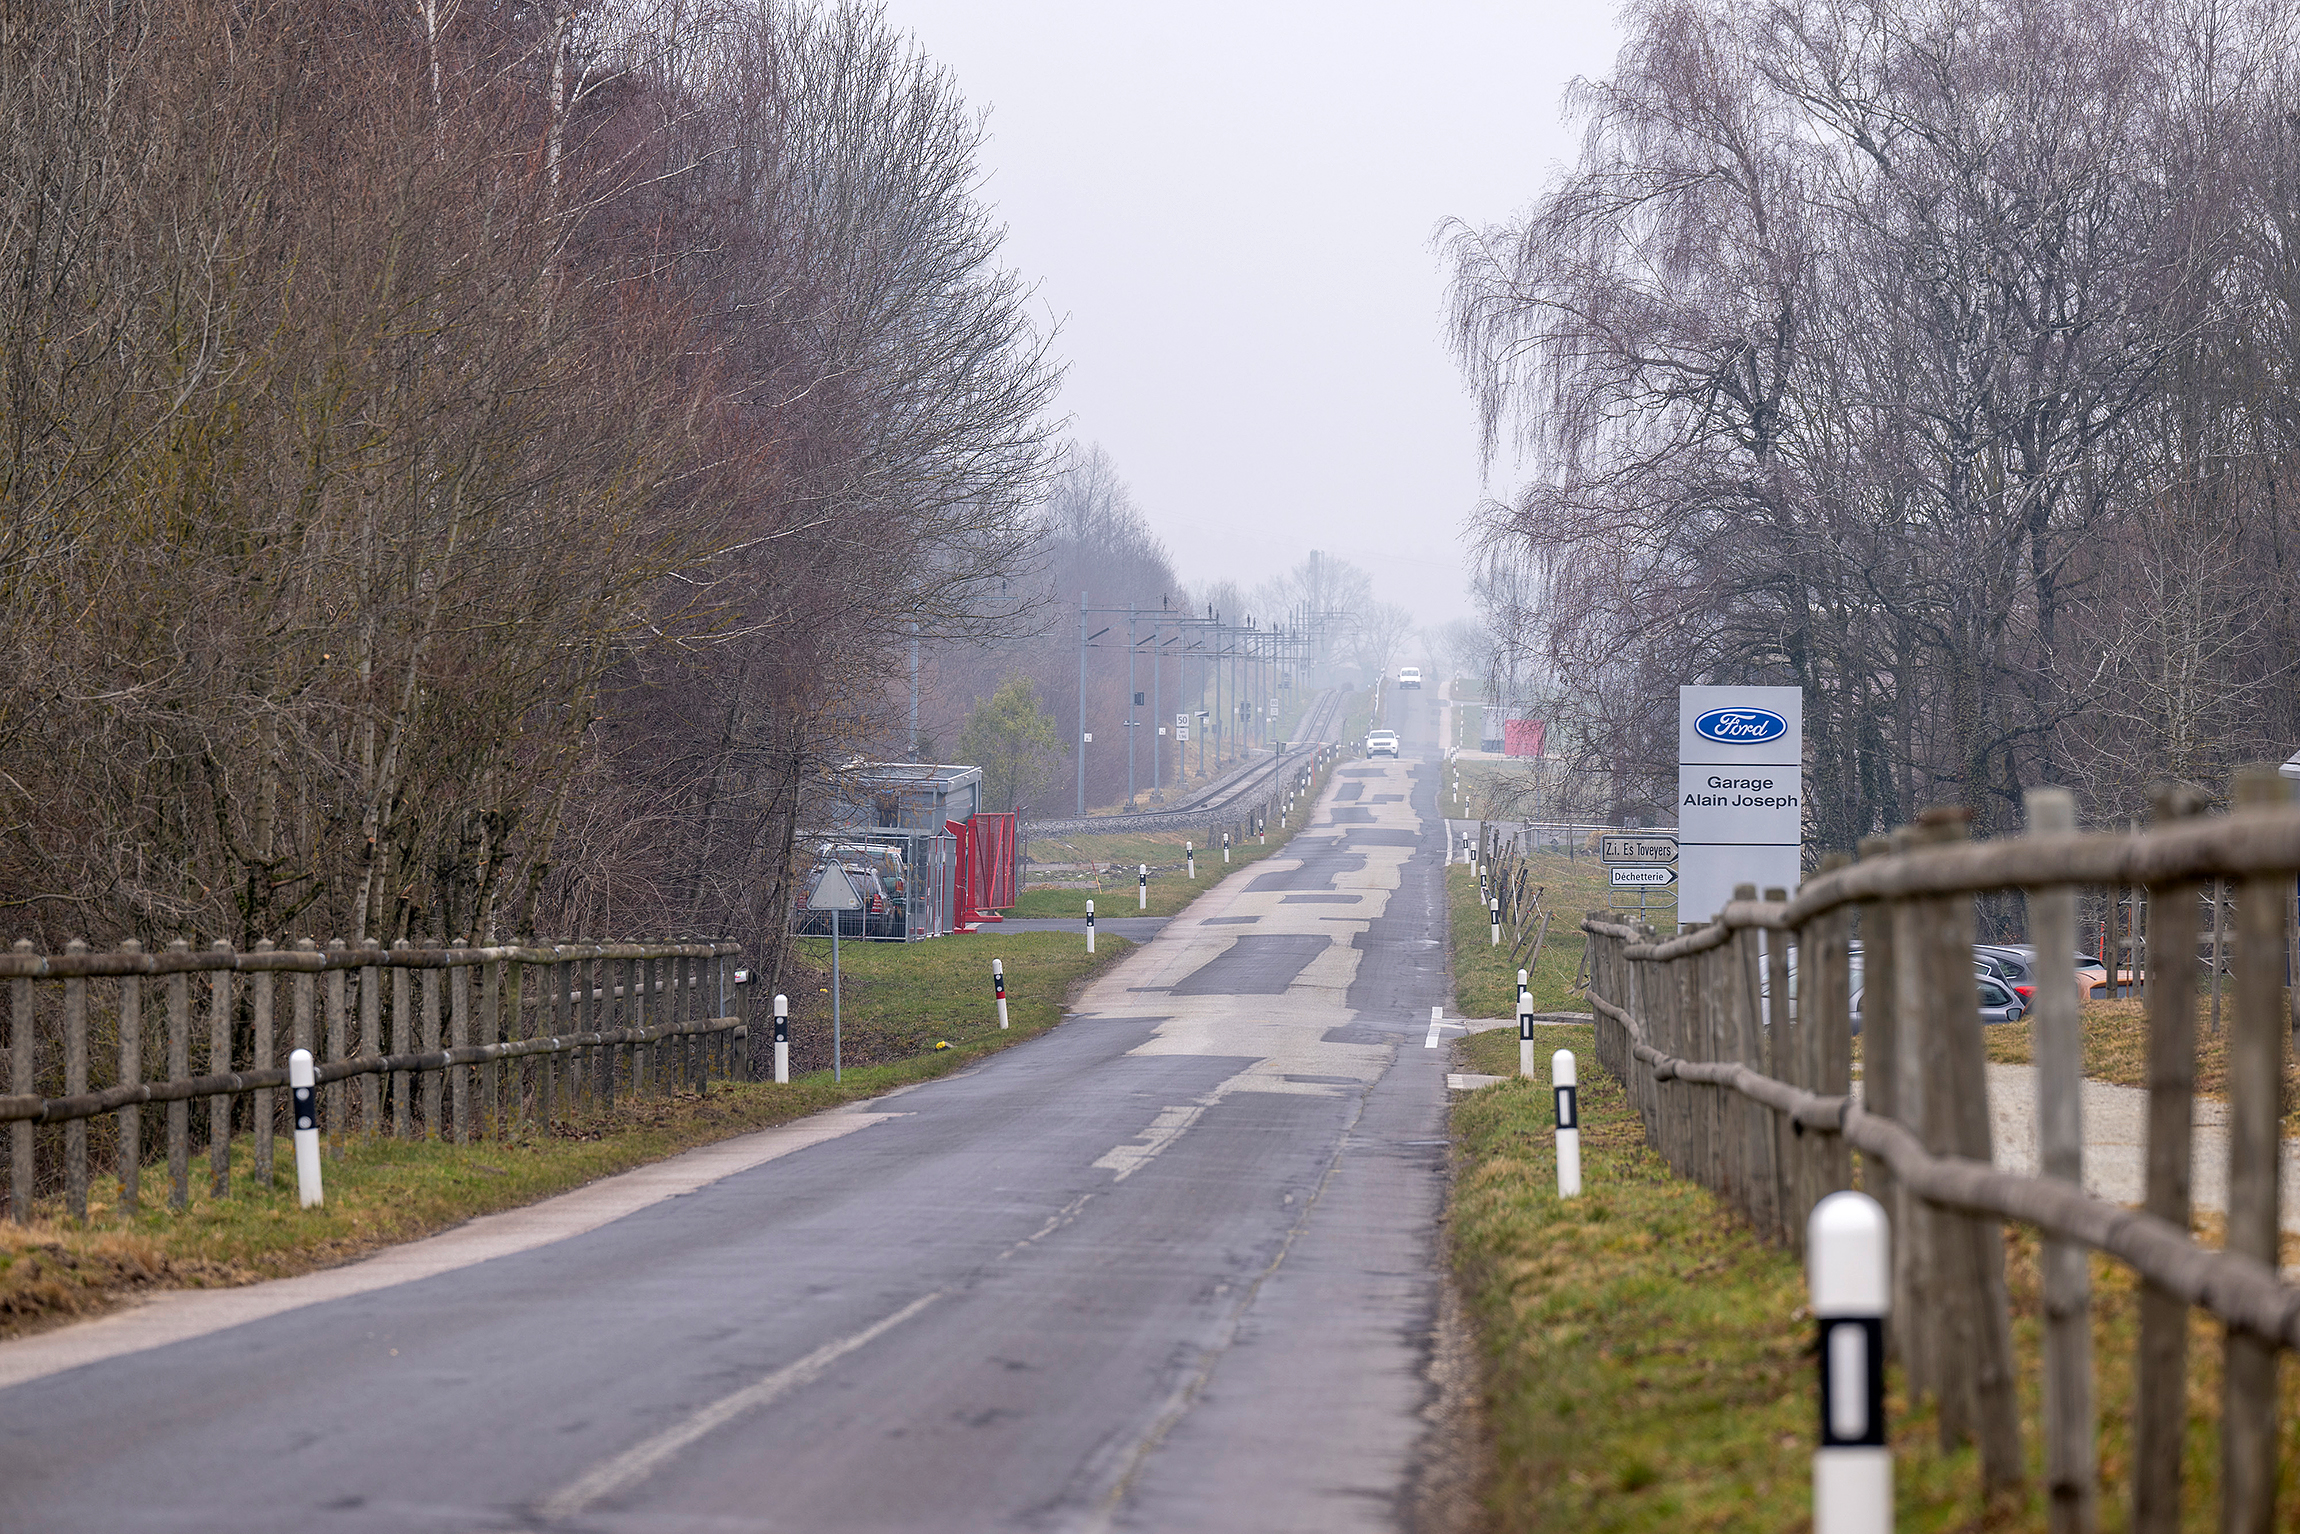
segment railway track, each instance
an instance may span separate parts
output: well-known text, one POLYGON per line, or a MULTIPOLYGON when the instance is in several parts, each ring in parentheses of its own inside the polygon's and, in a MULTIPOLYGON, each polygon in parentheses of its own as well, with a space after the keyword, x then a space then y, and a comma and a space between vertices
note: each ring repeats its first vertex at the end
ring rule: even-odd
POLYGON ((1323 690, 1298 731, 1299 739, 1267 761, 1253 764, 1195 793, 1189 800, 1167 809, 1129 814, 1028 822, 1026 834, 1108 834, 1192 828, 1231 821, 1263 798, 1290 772, 1308 761, 1320 745, 1335 744, 1342 718, 1344 693, 1339 689, 1323 690))

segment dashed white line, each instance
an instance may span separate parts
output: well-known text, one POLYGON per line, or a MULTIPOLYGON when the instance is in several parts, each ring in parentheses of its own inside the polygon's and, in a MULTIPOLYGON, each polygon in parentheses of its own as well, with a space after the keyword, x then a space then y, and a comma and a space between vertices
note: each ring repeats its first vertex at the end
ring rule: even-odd
POLYGON ((782 1395, 811 1381, 834 1361, 858 1349, 920 1313, 940 1295, 929 1293, 869 1327, 829 1344, 698 1411, 680 1423, 636 1445, 540 1503, 536 1512, 547 1521, 575 1517, 604 1499, 641 1482, 684 1449, 744 1413, 763 1407, 782 1395))

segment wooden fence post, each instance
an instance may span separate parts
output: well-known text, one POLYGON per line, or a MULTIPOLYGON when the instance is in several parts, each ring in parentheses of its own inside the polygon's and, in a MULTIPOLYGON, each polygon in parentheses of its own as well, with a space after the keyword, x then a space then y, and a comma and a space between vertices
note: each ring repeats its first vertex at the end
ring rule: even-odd
MULTIPOLYGON (((1781 930, 1763 931, 1767 1071, 1775 1078, 1810 1090, 1798 1067, 1799 1020, 1793 1014, 1789 992, 1787 954, 1792 934, 1781 930)), ((1804 1138, 1787 1115, 1777 1115, 1774 1130, 1777 1206, 1780 1211, 1783 1238, 1793 1252, 1804 1252, 1806 1236, 1801 1180, 1804 1138)), ((1778 904, 1788 900, 1786 888, 1770 887, 1763 891, 1763 899, 1778 904)))
MULTIPOLYGON (((2227 1074, 2230 1096, 2227 1250, 2257 1259, 2273 1271, 2278 1266, 2282 1099, 2287 1068, 2282 1011, 2285 952, 2283 911, 2290 876, 2256 876, 2244 880, 2238 902, 2237 993, 2228 1043, 2227 1074)), ((2277 1346, 2231 1327, 2224 1343, 2221 1493, 2223 1534, 2269 1534, 2274 1527, 2277 1471, 2277 1346)), ((2244 773, 2235 784, 2238 809, 2285 808, 2290 790, 2272 768, 2244 773)), ((2214 951, 2217 959, 2219 924, 2216 913, 2214 951)), ((2175 989, 2168 972, 2163 990, 2175 989)))
MULTIPOLYGON (((1864 984, 1867 1001, 1884 1009, 1875 1050, 1864 1049, 1865 1083, 1874 1094, 1880 1074, 1889 1075, 1891 1116, 1914 1130, 1923 1120, 1926 998, 1922 976, 1927 960, 1919 901, 1899 897, 1882 903, 1881 956, 1888 961, 1881 975, 1870 975, 1864 984)), ((1939 1396, 1941 1380, 1936 1362, 1940 1351, 1941 1319, 1931 1303, 1936 1288, 1933 1211, 1919 1198, 1902 1187, 1893 1212, 1897 1234, 1893 1247, 1896 1287, 1893 1314, 1903 1320, 1897 1331, 1911 1400, 1939 1396)), ((1915 846, 1915 827, 1903 825, 1892 832, 1888 849, 1895 856, 1915 846)), ((1879 1113, 1886 1111, 1872 1094, 1870 1101, 1879 1113)))
MULTIPOLYGON (((119 1082, 124 1085, 138 1084, 142 1081, 141 998, 141 977, 131 974, 122 976, 117 983, 119 1082)), ((119 1111, 117 1164, 120 1189, 120 1211, 125 1215, 134 1215, 139 1208, 141 1145, 139 1105, 130 1104, 119 1111)), ((130 938, 120 944, 122 954, 133 955, 141 953, 140 941, 130 938)))
MULTIPOLYGON (((264 969, 250 977, 253 1069, 269 1069, 274 1064, 274 973, 264 969)), ((252 1174, 255 1190, 260 1196, 270 1191, 274 1167, 273 1120, 273 1089, 260 1087, 251 1094, 253 1143, 252 1174)), ((258 939, 254 952, 265 955, 276 950, 270 939, 258 939)))
MULTIPOLYGON (((626 957, 609 960, 603 968, 603 984, 607 992, 607 1027, 613 1031, 629 1027, 631 962, 626 957)), ((623 1044, 610 1044, 603 1052, 601 1068, 601 1099, 603 1111, 612 1115, 618 1076, 628 1049, 623 1044)))
MULTIPOLYGON (((326 1043, 325 1060, 335 1062, 350 1058, 348 1022, 347 989, 350 972, 339 967, 327 971, 325 977, 326 1043)), ((325 1085, 326 1130, 336 1158, 340 1160, 344 1154, 349 1128, 349 1088, 344 1080, 336 1080, 325 1085)), ((331 939, 327 946, 331 959, 340 960, 348 951, 343 939, 331 939)))
MULTIPOLYGON (((564 1034, 569 1000, 568 992, 569 982, 568 967, 564 961, 556 957, 544 967, 544 979, 549 988, 548 998, 538 1008, 538 1028, 546 1036, 555 1038, 564 1034)), ((537 1126, 540 1137, 547 1141, 552 1134, 557 1104, 557 1076, 555 1054, 547 1052, 537 1056, 537 1126)), ((561 945, 552 948, 555 956, 563 951, 561 945)))
MULTIPOLYGON (((65 1058, 65 1095, 75 1096, 88 1091, 86 980, 75 976, 63 982, 63 1015, 65 1058)), ((71 1219, 86 1224, 88 1190, 87 1126, 85 1119, 73 1119, 64 1126, 67 1213, 71 1219)), ((86 954, 87 943, 75 937, 66 944, 67 955, 86 954)))
MULTIPOLYGON (((1851 911, 1840 907, 1811 924, 1817 947, 1811 957, 1810 988, 1798 998, 1812 1091, 1824 1096, 1845 1096, 1851 1093, 1850 968, 1851 911)), ((1850 1149, 1838 1135, 1808 1135, 1808 1178, 1797 1214, 1800 1227, 1822 1198, 1851 1188, 1850 1149)), ((1839 852, 1824 856, 1819 872, 1830 874, 1849 865, 1852 860, 1839 852)))
MULTIPOLYGON (((2088 1255, 2082 1244, 2046 1237, 2042 1242, 2044 1447, 2048 1524, 2051 1534, 2091 1534, 2097 1525, 2097 1462, 2088 1255)), ((2072 951, 2076 941, 2075 897, 2065 884, 2027 890, 2031 940, 2038 958, 2032 1013, 2041 1174, 2082 1189, 2082 1024, 2077 982, 2061 956, 2072 951)), ((2075 830, 2074 799, 2065 789, 2035 787, 2026 794, 2030 836, 2064 835, 2075 830)))
MULTIPOLYGON (((570 986, 568 1021, 570 1034, 578 1036, 592 1030, 592 957, 586 945, 577 949, 568 967, 570 986)), ((575 1047, 566 1054, 568 1074, 563 1091, 567 1112, 571 1117, 587 1105, 586 1094, 590 1084, 593 1050, 575 1047)))
MULTIPOLYGON (((479 1023, 482 1039, 490 1044, 507 1041, 502 1023, 502 1001, 506 975, 510 968, 510 961, 492 959, 484 964, 481 975, 482 991, 479 1023)), ((481 1095, 484 1103, 478 1134, 501 1142, 506 1137, 506 1117, 501 1087, 502 1073, 497 1062, 490 1060, 480 1068, 481 1095)))
MULTIPOLYGON (((503 1029, 511 1039, 523 1041, 542 1033, 540 992, 536 992, 533 971, 538 967, 516 957, 506 964, 506 993, 503 1003, 508 1015, 503 1029), (529 1007, 530 992, 536 993, 535 1006, 529 1007)), ((506 1072, 505 1090, 508 1101, 512 1136, 523 1132, 528 1120, 528 1083, 531 1067, 529 1057, 518 1057, 511 1062, 506 1072)))
MULTIPOLYGON (((219 968, 210 972, 208 1072, 223 1073, 231 1071, 234 998, 234 978, 231 970, 219 968)), ((231 1131, 234 1103, 229 1093, 208 1098, 211 1195, 219 1199, 230 1197, 230 1165, 231 1131)), ((218 938, 210 944, 210 953, 222 958, 232 953, 231 943, 218 938)))
MULTIPOLYGON (((12 1094, 29 1096, 37 1092, 34 996, 32 980, 18 977, 11 982, 10 1087, 12 1094)), ((34 1166, 34 1125, 28 1120, 16 1120, 11 1126, 11 1220, 26 1225, 33 1217, 35 1193, 34 1166)), ((29 940, 18 939, 12 947, 17 955, 30 955, 34 948, 29 940)))
MULTIPOLYGON (((190 1077, 189 1062, 189 973, 179 969, 168 976, 168 1039, 167 1072, 170 1080, 190 1077)), ((189 1101, 179 1098, 166 1106, 171 1209, 180 1210, 188 1207, 189 1176, 188 1171, 189 1101)), ((188 940, 176 939, 169 943, 168 950, 171 955, 189 954, 188 940)))
MULTIPOLYGON (((2190 931, 2148 953, 2149 1089, 2144 1209, 2186 1233, 2191 1221, 2192 1136, 2196 1034, 2196 884, 2183 882, 2147 887, 2145 899, 2152 910, 2188 911, 2190 931)), ((2140 1331, 2134 1388, 2132 1534, 2174 1534, 2180 1523, 2183 1449, 2188 1415, 2186 1390, 2188 1305, 2181 1297, 2144 1282, 2140 1294, 2140 1331)), ((2156 794, 2155 813, 2160 825, 2187 819, 2202 811, 2201 797, 2185 787, 2167 787, 2156 794)))
MULTIPOLYGON (((391 998, 390 1053, 400 1055, 413 1053, 415 1028, 413 993, 414 974, 405 965, 395 964, 390 967, 391 998)), ((407 1071, 393 1071, 391 1077, 392 1134, 395 1138, 406 1140, 414 1137, 413 1079, 407 1071)), ((395 956, 412 948, 411 940, 402 937, 391 945, 395 956)))
MULTIPOLYGON (((426 1053, 437 1053, 441 1044, 442 974, 437 966, 427 966, 420 975, 420 996, 421 1050, 426 1053)), ((434 1140, 446 1138, 441 1132, 443 1075, 437 1071, 424 1071, 422 1077, 423 1137, 434 1140)))
MULTIPOLYGON (((1940 1414, 1944 1448, 1960 1430, 1969 1430, 1980 1448, 1983 1486, 1991 1492, 2018 1485, 2024 1475, 2001 1224, 1993 1218, 1941 1211, 1932 1220, 1941 1285, 1935 1298, 1946 1323, 1940 1414)), ((1973 919, 1971 897, 1959 894, 1920 901, 1929 942, 1926 1032, 1925 1138, 1931 1150, 1989 1163, 1992 1159, 1985 1058, 1973 971, 1973 919)), ((1934 846, 1965 840, 1967 810, 1946 807, 1925 811, 1919 825, 1934 846)))
MULTIPOLYGON (((1751 1099, 1743 1099, 1744 1129, 1750 1172, 1751 1200, 1757 1229, 1769 1238, 1786 1243, 1786 1202, 1781 1198, 1780 1163, 1775 1153, 1781 1114, 1751 1099)), ((1755 927, 1736 930, 1730 944, 1736 1006, 1738 1059, 1760 1074, 1768 1070, 1766 1031, 1762 1015, 1760 933, 1755 927)), ((1756 899, 1755 885, 1743 885, 1736 889, 1736 898, 1756 899)))
MULTIPOLYGON (((371 937, 362 942, 362 957, 369 961, 360 968, 360 1056, 375 1057, 383 1054, 381 1012, 382 974, 376 962, 380 955, 380 941, 371 937)), ((361 1131, 370 1137, 382 1132, 382 1080, 377 1074, 370 1072, 359 1077, 362 1108, 361 1131)))
MULTIPOLYGON (((452 1048, 463 1049, 472 1043, 472 995, 469 964, 459 964, 449 972, 450 1042, 452 1048)), ((465 1145, 470 1141, 471 1111, 470 1092, 473 1070, 470 1066, 455 1067, 452 1078, 451 1111, 454 1144, 465 1145)), ((452 946, 456 950, 467 949, 466 940, 456 939, 452 946)))

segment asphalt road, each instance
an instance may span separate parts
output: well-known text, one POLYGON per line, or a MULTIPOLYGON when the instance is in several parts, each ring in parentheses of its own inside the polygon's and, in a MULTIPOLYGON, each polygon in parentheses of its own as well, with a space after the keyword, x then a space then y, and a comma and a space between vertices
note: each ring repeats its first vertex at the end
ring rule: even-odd
MULTIPOLYGON (((1064 1027, 957 1075, 870 1105, 871 1120, 565 1237, 53 1373, 0 1390, 0 1529, 314 1531, 1348 1530, 1405 1528, 1430 1426, 1446 1051, 1423 1047, 1446 984, 1436 772, 1407 761, 1347 764, 1287 852, 1238 872, 1104 976, 1064 1027)), ((1392 721, 1434 756, 1433 706, 1405 692, 1392 721)))

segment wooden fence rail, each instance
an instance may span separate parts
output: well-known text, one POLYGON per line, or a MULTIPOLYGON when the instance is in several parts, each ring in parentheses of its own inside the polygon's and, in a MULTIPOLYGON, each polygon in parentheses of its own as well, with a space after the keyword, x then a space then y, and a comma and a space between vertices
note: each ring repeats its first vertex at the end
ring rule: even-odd
POLYGON ((9 1125, 9 1217, 30 1219, 45 1174, 60 1185, 67 1214, 86 1218, 91 1171, 107 1165, 118 1176, 121 1212, 136 1210, 144 1155, 142 1107, 163 1106, 170 1206, 188 1205, 195 1108, 202 1111, 214 1195, 230 1196, 234 1129, 252 1133, 252 1177, 268 1186, 288 1049, 311 1050, 323 1093, 321 1124, 338 1146, 349 1132, 469 1140, 505 1137, 582 1103, 611 1108, 616 1090, 666 1092, 742 1071, 730 969, 737 947, 725 942, 593 943, 489 947, 319 944, 306 938, 290 948, 173 945, 152 953, 131 942, 105 952, 74 942, 61 954, 35 953, 27 941, 0 955, 0 977, 10 982, 9 1091, 0 1097, 0 1122, 9 1125), (147 1021, 164 1029, 165 1074, 149 1080, 143 1067, 147 1021), (193 1075, 194 1013, 205 1013, 204 1071, 193 1075), (91 1127, 110 1131, 91 1146, 91 1127))
POLYGON ((1852 1151, 1863 1155, 1862 1184, 1886 1206, 1895 1234, 1892 1344, 1913 1399, 1933 1400, 1944 1447, 1974 1441, 1988 1489, 2010 1488, 2025 1476, 2000 1222, 2020 1221, 2042 1232, 2044 1459, 2049 1527, 2074 1534, 2098 1526, 2088 1249, 2119 1259, 2141 1278, 2130 1526, 2138 1534, 2168 1534, 2180 1526, 2191 1307, 2225 1325, 2220 1478, 2222 1529, 2262 1534, 2275 1526, 2276 1373, 2282 1349, 2300 1348, 2300 1294, 2277 1271, 2282 1102, 2288 1085, 2285 906, 2300 868, 2300 815, 2273 773, 2240 778, 2232 814, 2205 818, 2191 794, 2167 792, 2153 828, 2128 835, 2078 835, 2069 796, 2055 789, 2030 794, 2030 835, 1972 845, 1961 812, 1931 811, 1893 837, 1864 843, 1858 863, 1836 856, 1795 894, 1742 887, 1715 923, 1668 939, 1594 911, 1583 923, 1600 1061, 1624 1082, 1650 1142, 1675 1170, 1720 1192, 1771 1238, 1796 1245, 1815 1202, 1853 1182, 1852 1151), (2158 926, 2147 1001, 2150 1038, 2145 1202, 2135 1211, 2082 1191, 2081 1012, 2074 969, 2076 886, 2142 885, 2158 926), (2042 1174, 2018 1176, 1993 1167, 1983 1034, 1973 987, 1973 896, 2023 890, 2038 963, 2033 1013, 2042 1174), (2200 936, 2176 923, 2218 923, 2217 881, 2235 892, 2234 1007, 2229 1022, 2229 1205, 2222 1251, 2191 1239, 2189 1195, 2200 936), (1861 998, 1862 1093, 1853 1095, 1851 1002, 1861 998))

